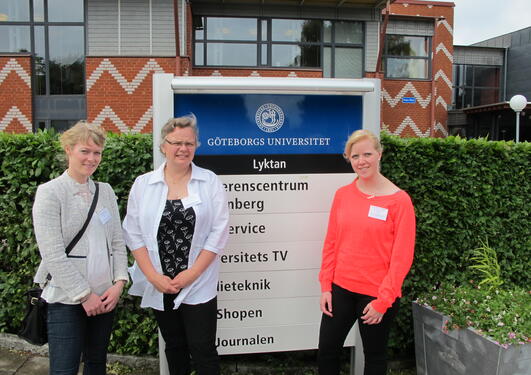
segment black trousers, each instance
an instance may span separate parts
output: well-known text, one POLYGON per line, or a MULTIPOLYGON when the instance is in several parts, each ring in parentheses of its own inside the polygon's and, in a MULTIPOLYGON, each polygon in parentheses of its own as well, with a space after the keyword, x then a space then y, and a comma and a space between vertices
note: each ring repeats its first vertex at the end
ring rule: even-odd
POLYGON ((167 309, 165 311, 153 310, 161 332, 166 344, 165 352, 168 364, 170 375, 188 375, 192 372, 191 359, 194 364, 198 375, 220 375, 219 360, 215 343, 217 324, 217 297, 205 303, 196 305, 181 304, 177 310, 167 309))
MULTIPOLYGON (((351 292, 334 284, 332 284, 332 308, 333 318, 323 314, 321 322, 319 339, 318 366, 320 375, 338 375, 340 371, 340 361, 343 345, 347 335, 354 324, 363 314, 363 310, 369 302, 375 299, 374 297, 351 292)), ((387 371, 387 344, 392 321, 397 314, 399 302, 398 298, 391 307, 387 310, 379 324, 369 325, 359 322, 360 333, 362 340, 365 358, 365 364, 364 375, 385 375, 387 371)))

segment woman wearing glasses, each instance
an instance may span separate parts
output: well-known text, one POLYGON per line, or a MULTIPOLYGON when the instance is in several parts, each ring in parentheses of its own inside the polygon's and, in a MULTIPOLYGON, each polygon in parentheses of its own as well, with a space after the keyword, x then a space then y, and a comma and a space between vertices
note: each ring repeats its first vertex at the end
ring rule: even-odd
POLYGON ((217 317, 217 286, 220 262, 218 255, 224 248, 228 237, 228 207, 222 183, 213 172, 196 166, 192 161, 199 142, 195 115, 168 120, 162 129, 160 150, 167 160, 158 169, 137 177, 130 191, 126 215, 123 225, 127 245, 132 251, 135 261, 131 273, 133 284, 128 293, 142 297, 141 307, 152 308, 166 344, 165 353, 171 375, 191 374, 191 359, 198 375, 219 374, 219 362, 215 345, 217 317))

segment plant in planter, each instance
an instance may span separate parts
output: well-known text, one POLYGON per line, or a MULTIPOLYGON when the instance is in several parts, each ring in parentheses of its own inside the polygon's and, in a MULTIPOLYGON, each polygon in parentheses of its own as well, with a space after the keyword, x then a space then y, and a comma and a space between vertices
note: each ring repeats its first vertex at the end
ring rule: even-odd
POLYGON ((473 374, 490 375, 531 375, 531 295, 529 291, 516 287, 502 288, 503 282, 496 253, 487 243, 483 243, 480 247, 472 251, 471 260, 474 264, 470 267, 474 274, 482 276, 478 284, 473 281, 458 287, 443 285, 420 297, 413 304, 417 373, 433 375, 473 374))

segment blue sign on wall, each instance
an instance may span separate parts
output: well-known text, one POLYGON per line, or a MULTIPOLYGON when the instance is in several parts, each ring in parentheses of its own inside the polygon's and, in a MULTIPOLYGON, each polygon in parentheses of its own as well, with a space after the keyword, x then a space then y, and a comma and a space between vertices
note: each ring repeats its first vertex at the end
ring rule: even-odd
POLYGON ((403 97, 402 99, 402 103, 416 103, 416 98, 414 97, 403 97))
POLYGON ((174 115, 177 117, 191 113, 195 114, 198 120, 201 144, 197 151, 197 155, 226 155, 259 154, 263 155, 276 154, 342 154, 345 142, 349 134, 362 127, 362 97, 341 95, 287 95, 263 94, 175 94, 174 103, 174 115))

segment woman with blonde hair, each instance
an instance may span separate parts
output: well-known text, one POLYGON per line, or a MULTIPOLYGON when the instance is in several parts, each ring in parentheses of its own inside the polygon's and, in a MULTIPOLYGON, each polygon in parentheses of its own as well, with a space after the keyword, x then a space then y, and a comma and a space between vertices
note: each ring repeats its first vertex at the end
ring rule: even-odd
POLYGON ((385 375, 387 371, 386 351, 390 327, 397 312, 402 283, 412 264, 415 239, 415 218, 414 209, 409 195, 380 173, 380 162, 383 150, 378 138, 368 130, 358 130, 348 138, 343 155, 357 175, 352 183, 341 188, 336 192, 331 209, 327 233, 323 247, 322 264, 319 276, 322 291, 320 307, 323 314, 320 329, 318 361, 320 375, 338 375, 340 371, 340 354, 347 334, 358 319, 365 357, 365 375, 385 375))
POLYGON ((38 187, 33 207, 33 220, 35 235, 42 260, 33 280, 43 287, 42 297, 48 302, 48 333, 50 374, 77 374, 82 354, 84 363, 84 375, 105 374, 107 349, 111 333, 115 309, 128 278, 127 267, 127 255, 121 229, 117 199, 110 185, 102 182, 97 183, 90 178, 100 163, 105 142, 105 135, 99 127, 80 121, 61 135, 60 141, 67 158, 68 168, 62 175, 38 187))

